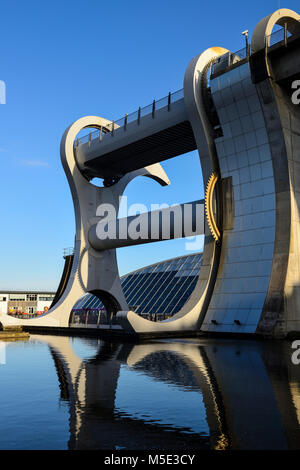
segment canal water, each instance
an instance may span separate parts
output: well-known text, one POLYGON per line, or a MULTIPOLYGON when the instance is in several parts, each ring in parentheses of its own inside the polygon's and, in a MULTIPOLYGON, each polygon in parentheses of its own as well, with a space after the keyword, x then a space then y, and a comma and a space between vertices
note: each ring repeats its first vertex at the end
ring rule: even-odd
POLYGON ((58 449, 152 450, 251 449, 300 449, 300 365, 293 364, 291 342, 258 342, 250 340, 192 339, 150 342, 143 344, 123 344, 96 339, 74 338, 59 336, 32 335, 28 341, 0 342, 0 449, 58 449))

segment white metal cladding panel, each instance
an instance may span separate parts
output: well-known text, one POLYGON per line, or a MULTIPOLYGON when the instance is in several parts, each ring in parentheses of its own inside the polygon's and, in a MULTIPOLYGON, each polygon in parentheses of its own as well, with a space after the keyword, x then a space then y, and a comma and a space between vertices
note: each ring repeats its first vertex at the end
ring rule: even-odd
POLYGON ((221 262, 213 295, 202 329, 208 331, 237 332, 252 333, 256 330, 266 296, 272 264, 275 233, 275 193, 271 155, 263 114, 255 87, 251 82, 249 65, 246 63, 210 81, 212 94, 224 135, 215 140, 222 178, 232 176, 234 197, 234 229, 224 231, 221 262), (235 324, 237 319, 242 325, 235 324), (217 325, 211 322, 216 319, 217 325))

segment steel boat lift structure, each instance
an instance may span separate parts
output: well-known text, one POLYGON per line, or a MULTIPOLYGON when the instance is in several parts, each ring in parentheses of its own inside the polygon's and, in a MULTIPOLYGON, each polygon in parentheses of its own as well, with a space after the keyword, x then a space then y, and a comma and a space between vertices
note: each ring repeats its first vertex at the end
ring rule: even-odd
POLYGON ((76 222, 74 256, 67 259, 65 270, 55 302, 48 312, 37 318, 23 320, 1 315, 0 322, 4 325, 22 324, 29 328, 69 328, 70 313, 78 298, 88 292, 99 296, 116 324, 107 327, 113 333, 161 336, 191 334, 199 332, 220 333, 256 334, 273 337, 283 337, 294 331, 300 331, 300 177, 300 107, 291 102, 294 81, 300 77, 300 15, 288 9, 280 9, 260 21, 253 32, 250 48, 234 53, 222 47, 211 47, 192 59, 185 73, 183 91, 151 105, 148 110, 139 109, 135 117, 125 115, 119 123, 95 116, 81 118, 67 128, 61 140, 61 159, 72 193, 76 222), (102 220, 98 208, 111 203, 118 212, 120 199, 128 183, 138 176, 149 177, 163 186, 171 183, 159 162, 193 150, 198 150, 202 171, 203 183, 206 188, 203 261, 196 287, 184 307, 170 319, 159 322, 150 322, 129 309, 121 286, 116 257, 116 248, 136 244, 142 240, 98 240, 96 226, 102 220), (91 181, 93 177, 103 178, 105 187, 96 187, 91 181), (95 128, 84 139, 77 138, 84 128, 95 128), (278 32, 272 33, 275 24, 283 28, 278 32))

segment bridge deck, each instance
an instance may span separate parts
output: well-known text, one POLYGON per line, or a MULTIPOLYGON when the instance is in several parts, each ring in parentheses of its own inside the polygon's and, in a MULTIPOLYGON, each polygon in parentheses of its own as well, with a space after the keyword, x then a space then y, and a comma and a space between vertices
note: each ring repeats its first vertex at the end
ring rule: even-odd
POLYGON ((100 141, 100 131, 91 142, 80 143, 76 148, 76 159, 83 172, 89 176, 95 176, 103 178, 118 176, 154 163, 159 162, 196 149, 196 144, 191 126, 188 120, 183 97, 177 101, 143 117, 127 124, 127 126, 120 127, 111 132, 102 135, 100 141))

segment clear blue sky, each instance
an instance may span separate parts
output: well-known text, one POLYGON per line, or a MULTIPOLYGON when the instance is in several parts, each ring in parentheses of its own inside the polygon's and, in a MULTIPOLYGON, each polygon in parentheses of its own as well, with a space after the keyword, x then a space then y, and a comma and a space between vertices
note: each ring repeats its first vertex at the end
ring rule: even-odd
MULTIPOLYGON (((62 251, 64 247, 72 246, 74 238, 74 219, 71 195, 60 161, 59 146, 61 137, 66 127, 75 120, 85 115, 98 115, 110 119, 115 119, 182 87, 185 69, 192 58, 210 46, 223 46, 234 51, 244 46, 241 31, 249 29, 250 36, 257 22, 280 6, 299 11, 299 1, 282 2, 271 0, 245 2, 223 1, 206 2, 199 0, 177 1, 152 0, 101 2, 96 0, 47 2, 13 0, 1 2, 1 56, 0 79, 5 81, 7 89, 7 103, 0 106, 0 157, 1 177, 0 194, 2 222, 0 251, 1 255, 0 289, 57 289, 63 265, 62 251)), ((161 188, 150 180, 140 179, 130 185, 126 193, 131 203, 136 201, 147 204, 163 202, 170 203, 189 201, 204 197, 198 155, 194 152, 163 163, 172 183, 169 188, 161 188)), ((177 240, 117 251, 121 274, 155 261, 186 253, 184 241, 177 240)))

